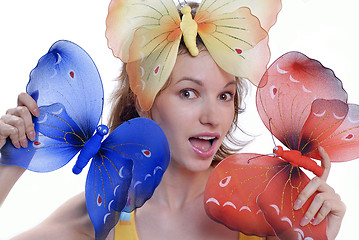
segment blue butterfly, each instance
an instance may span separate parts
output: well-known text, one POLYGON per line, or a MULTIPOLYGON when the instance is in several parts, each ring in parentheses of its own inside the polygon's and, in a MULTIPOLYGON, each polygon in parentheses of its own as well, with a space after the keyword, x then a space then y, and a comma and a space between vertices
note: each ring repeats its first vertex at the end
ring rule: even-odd
POLYGON ((91 58, 81 47, 71 42, 62 40, 54 43, 47 54, 42 57, 30 74, 30 79, 27 86, 27 92, 37 101, 40 111, 40 116, 33 119, 36 135, 35 141, 31 142, 27 148, 15 149, 9 139, 1 151, 0 163, 6 165, 17 165, 32 171, 41 172, 47 172, 55 170, 65 165, 78 154, 76 163, 72 171, 78 175, 91 159, 85 190, 87 208, 91 220, 95 228, 96 239, 105 239, 109 232, 117 224, 121 210, 129 212, 142 205, 149 199, 160 182, 170 160, 170 149, 165 135, 159 126, 152 120, 145 118, 135 118, 124 123, 118 127, 103 140, 104 136, 110 132, 106 125, 98 125, 102 114, 104 100, 102 82, 96 66, 91 58))

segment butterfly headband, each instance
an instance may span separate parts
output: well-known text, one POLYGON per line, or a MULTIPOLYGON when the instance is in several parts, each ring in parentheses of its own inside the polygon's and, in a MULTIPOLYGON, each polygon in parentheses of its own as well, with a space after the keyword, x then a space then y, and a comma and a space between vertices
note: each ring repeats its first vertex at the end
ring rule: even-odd
POLYGON ((183 15, 182 20, 177 8, 172 0, 112 0, 109 6, 109 11, 106 23, 107 27, 106 32, 109 47, 115 56, 127 63, 126 68, 129 78, 131 90, 137 95, 142 110, 150 110, 155 97, 169 77, 175 64, 182 35, 185 43, 191 55, 195 56, 199 53, 196 44, 196 38, 198 33, 208 51, 216 63, 225 71, 235 76, 248 79, 256 86, 265 71, 270 57, 267 32, 274 23, 281 8, 281 0, 270 0, 266 1, 256 0, 251 1, 241 0, 202 0, 193 19, 191 13, 191 8, 187 5, 180 9, 183 15))

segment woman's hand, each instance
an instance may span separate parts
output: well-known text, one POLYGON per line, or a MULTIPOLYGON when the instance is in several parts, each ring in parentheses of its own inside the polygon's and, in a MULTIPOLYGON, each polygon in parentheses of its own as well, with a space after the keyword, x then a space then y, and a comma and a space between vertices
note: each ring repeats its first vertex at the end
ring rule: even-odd
MULTIPOLYGON (((4 145, 9 136, 14 146, 18 148, 23 147, 27 147, 28 142, 27 138, 33 141, 36 137, 32 120, 32 116, 39 116, 39 110, 37 104, 31 96, 25 93, 21 93, 18 97, 18 105, 16 108, 10 109, 6 112, 6 115, 2 116, 0 120, 0 150, 4 145)), ((13 186, 20 177, 25 170, 18 166, 6 166, 0 164, 0 207, 13 186)))
POLYGON ((35 135, 34 127, 32 119, 32 116, 39 116, 39 109, 36 102, 31 96, 26 93, 21 93, 18 97, 18 107, 7 110, 6 114, 1 117, 0 122, 0 148, 2 148, 5 143, 7 138, 10 137, 13 145, 17 148, 23 147, 26 148, 28 144, 27 138, 32 141, 34 141, 36 136, 35 135))
POLYGON ((322 147, 319 147, 319 153, 322 158, 322 167, 324 171, 323 175, 320 177, 316 177, 312 179, 299 195, 294 205, 294 209, 296 210, 300 209, 309 198, 316 192, 318 192, 301 222, 302 227, 303 226, 307 225, 311 220, 313 225, 317 225, 321 222, 327 217, 327 235, 328 239, 335 239, 339 231, 341 224, 343 218, 346 210, 345 204, 341 200, 340 196, 335 193, 334 189, 329 186, 326 182, 330 171, 331 163, 328 155, 322 147))

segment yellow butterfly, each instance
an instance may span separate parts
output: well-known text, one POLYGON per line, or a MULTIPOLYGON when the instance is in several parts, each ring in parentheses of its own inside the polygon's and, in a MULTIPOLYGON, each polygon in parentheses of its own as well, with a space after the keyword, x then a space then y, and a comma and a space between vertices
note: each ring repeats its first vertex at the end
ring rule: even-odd
POLYGON ((109 6, 109 12, 106 22, 107 26, 106 33, 108 44, 115 56, 127 63, 127 70, 130 80, 131 89, 138 96, 139 104, 143 110, 149 110, 155 97, 169 77, 175 64, 182 35, 187 47, 194 57, 197 51, 195 43, 197 32, 214 60, 225 71, 233 75, 247 79, 256 85, 265 71, 270 57, 267 32, 274 23, 281 8, 281 0, 203 0, 200 4, 194 19, 190 14, 187 5, 181 9, 183 16, 181 20, 178 10, 172 0, 112 0, 109 6))

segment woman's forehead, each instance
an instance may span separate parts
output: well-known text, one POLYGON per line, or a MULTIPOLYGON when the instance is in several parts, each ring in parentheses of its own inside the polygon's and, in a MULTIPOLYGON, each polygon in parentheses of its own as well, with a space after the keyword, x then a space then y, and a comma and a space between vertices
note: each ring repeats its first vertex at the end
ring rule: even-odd
POLYGON ((201 51, 197 57, 193 57, 189 54, 182 54, 178 55, 176 62, 170 77, 169 81, 178 81, 184 78, 188 79, 192 79, 200 81, 204 81, 209 78, 215 77, 219 80, 223 79, 226 82, 230 82, 235 80, 235 76, 226 72, 219 67, 216 63, 211 56, 208 51, 201 51))

